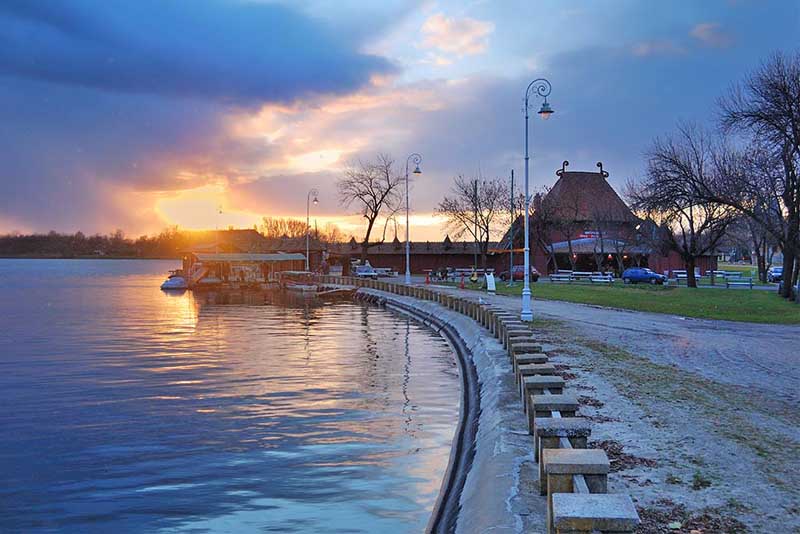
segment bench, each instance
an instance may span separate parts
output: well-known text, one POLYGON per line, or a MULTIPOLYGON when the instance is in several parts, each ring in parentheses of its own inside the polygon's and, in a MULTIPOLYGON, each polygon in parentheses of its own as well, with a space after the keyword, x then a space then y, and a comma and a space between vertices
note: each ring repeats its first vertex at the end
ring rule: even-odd
POLYGON ((739 277, 734 279, 726 279, 726 288, 737 287, 749 287, 751 290, 753 287, 753 281, 752 277, 744 278, 746 277, 739 277))
MULTIPOLYGON (((578 402, 574 395, 564 394, 564 379, 554 374, 555 368, 534 341, 531 330, 513 315, 493 307, 487 307, 488 320, 495 334, 510 351, 515 376, 519 382, 529 426, 529 431, 534 437, 535 458, 539 465, 540 475, 540 492, 547 496, 546 533, 551 534, 594 534, 598 532, 632 533, 641 521, 629 495, 606 494, 610 463, 604 450, 587 448, 588 437, 591 433, 591 421, 577 417, 578 402)), ((567 279, 571 275, 560 274, 567 279)))
POLYGON ((552 274, 548 276, 552 283, 572 283, 572 274, 552 274))
POLYGON ((595 283, 601 283, 610 284, 614 282, 613 276, 609 275, 594 275, 590 277, 590 281, 594 284, 595 283))
MULTIPOLYGON (((540 440, 535 442, 540 474, 540 493, 547 496, 546 533, 551 534, 593 534, 597 532, 632 533, 639 524, 640 519, 630 496, 619 494, 608 494, 608 474, 610 470, 610 462, 604 450, 585 448, 590 430, 589 423, 574 416, 563 418, 561 410, 551 410, 549 418, 540 418, 536 431, 540 440)), ((548 406, 545 400, 552 392, 546 388, 539 397, 543 400, 536 404, 542 409, 548 406)), ((569 399, 566 409, 569 413, 577 403, 569 399)), ((548 407, 561 408, 561 404, 553 403, 548 407)))

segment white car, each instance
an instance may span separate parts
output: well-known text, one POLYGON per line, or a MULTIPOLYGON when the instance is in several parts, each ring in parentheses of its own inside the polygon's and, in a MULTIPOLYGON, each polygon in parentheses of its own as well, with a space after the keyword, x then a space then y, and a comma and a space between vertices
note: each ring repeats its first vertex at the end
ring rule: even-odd
POLYGON ((367 278, 378 279, 378 272, 370 265, 358 265, 354 273, 354 276, 362 278, 367 278))

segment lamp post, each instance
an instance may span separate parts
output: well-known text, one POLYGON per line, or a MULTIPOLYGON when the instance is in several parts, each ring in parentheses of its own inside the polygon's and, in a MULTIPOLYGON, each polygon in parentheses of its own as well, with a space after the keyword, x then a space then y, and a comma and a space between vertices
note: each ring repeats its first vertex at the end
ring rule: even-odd
POLYGON ((318 191, 315 189, 310 189, 307 195, 307 210, 306 233, 306 252, 305 267, 306 271, 310 271, 310 205, 312 201, 312 195, 313 197, 313 204, 316 205, 319 203, 318 196, 318 191))
POLYGON ((530 238, 529 233, 530 205, 529 182, 529 129, 528 125, 530 100, 534 93, 544 99, 538 114, 544 119, 548 119, 553 112, 547 99, 551 91, 551 85, 549 81, 543 78, 537 78, 528 85, 525 94, 525 103, 524 112, 525 116, 524 185, 525 192, 524 237, 524 286, 522 292, 522 301, 521 320, 528 322, 533 320, 533 314, 531 304, 530 275, 530 238))
POLYGON ((509 248, 510 252, 509 259, 509 274, 508 287, 512 287, 514 285, 513 274, 513 269, 514 263, 513 259, 514 243, 514 226, 516 222, 515 217, 514 179, 514 169, 511 170, 510 189, 510 202, 511 224, 509 230, 509 248))
POLYGON ((415 166, 412 174, 421 174, 422 172, 419 166, 422 160, 422 156, 417 153, 413 153, 407 157, 405 169, 405 173, 406 189, 405 193, 406 199, 406 229, 405 252, 406 259, 405 282, 406 286, 411 284, 410 257, 409 223, 409 163, 413 162, 415 166))

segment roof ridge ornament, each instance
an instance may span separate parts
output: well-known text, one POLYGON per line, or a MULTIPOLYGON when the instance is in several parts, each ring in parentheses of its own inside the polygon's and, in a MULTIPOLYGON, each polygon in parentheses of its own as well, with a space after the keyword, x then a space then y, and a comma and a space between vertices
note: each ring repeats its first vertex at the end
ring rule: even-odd
POLYGON ((607 171, 603 170, 603 163, 599 160, 596 165, 599 169, 599 172, 603 178, 605 178, 609 177, 609 173, 607 171))
POLYGON ((555 174, 560 177, 565 171, 566 173, 566 167, 569 166, 569 161, 565 159, 562 163, 562 168, 558 170, 557 170, 555 174))

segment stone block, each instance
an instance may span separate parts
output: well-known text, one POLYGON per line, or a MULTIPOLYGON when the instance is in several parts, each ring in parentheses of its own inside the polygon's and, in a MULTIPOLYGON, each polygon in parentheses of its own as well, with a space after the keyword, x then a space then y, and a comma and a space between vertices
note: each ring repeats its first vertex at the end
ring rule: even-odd
POLYGON ((527 364, 519 366, 516 366, 515 374, 515 378, 520 389, 520 393, 522 393, 521 384, 522 378, 527 376, 544 375, 555 375, 555 367, 549 363, 544 363, 542 364, 527 364))
POLYGON ((541 345, 528 341, 522 342, 510 343, 510 351, 512 356, 517 354, 526 353, 536 353, 541 352, 542 348, 541 345))
POLYGON ((640 519, 631 498, 627 495, 619 494, 586 494, 554 493, 552 497, 552 518, 553 532, 560 534, 588 534, 596 532, 621 534, 626 533, 632 533, 640 523, 640 519))
POLYGON ((550 394, 563 394, 564 380, 559 376, 536 375, 532 376, 523 377, 521 382, 522 386, 523 402, 527 414, 530 402, 528 402, 532 395, 540 395, 544 393, 544 390, 548 390, 550 394))
POLYGON ((577 412, 579 405, 577 398, 572 394, 551 394, 547 395, 537 394, 531 395, 531 404, 537 412, 542 412, 561 411, 563 416, 564 412, 577 412))
POLYGON ((540 462, 542 453, 545 448, 559 448, 561 442, 560 438, 565 438, 569 441, 571 446, 576 449, 586 448, 587 440, 591 433, 591 422, 584 418, 572 417, 554 418, 550 417, 546 418, 536 418, 534 424, 534 454, 537 462, 540 462), (542 440, 546 440, 545 447, 540 447, 542 440))
POLYGON ((548 362, 548 357, 542 353, 525 353, 521 354, 512 355, 512 367, 516 376, 519 366, 533 364, 544 364, 548 362))
POLYGON ((562 449, 543 449, 542 458, 546 475, 591 475, 608 474, 610 470, 610 462, 604 450, 600 449, 562 449))
POLYGON ((546 479, 546 485, 540 479, 540 491, 542 495, 548 495, 548 510, 552 504, 551 498, 554 493, 576 493, 573 476, 578 475, 583 476, 590 493, 607 493, 607 476, 610 469, 610 463, 604 451, 599 449, 555 449, 551 448, 542 450, 542 460, 540 464, 540 473, 542 469, 546 479))

